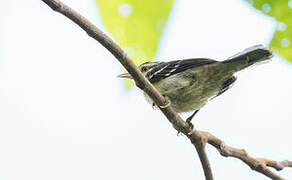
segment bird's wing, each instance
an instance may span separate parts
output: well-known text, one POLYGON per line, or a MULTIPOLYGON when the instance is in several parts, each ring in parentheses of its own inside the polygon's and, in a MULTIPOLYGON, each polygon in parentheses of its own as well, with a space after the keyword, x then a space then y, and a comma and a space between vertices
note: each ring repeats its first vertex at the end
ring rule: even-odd
POLYGON ((218 62, 217 61, 210 59, 196 58, 198 59, 191 59, 179 60, 167 62, 162 62, 160 63, 150 71, 146 74, 146 76, 152 84, 162 79, 166 78, 170 76, 189 69, 205 65, 210 64, 218 62))
POLYGON ((211 98, 211 100, 215 98, 216 97, 217 97, 225 92, 232 87, 237 78, 234 76, 232 76, 232 77, 226 80, 223 84, 221 88, 217 94, 211 98))

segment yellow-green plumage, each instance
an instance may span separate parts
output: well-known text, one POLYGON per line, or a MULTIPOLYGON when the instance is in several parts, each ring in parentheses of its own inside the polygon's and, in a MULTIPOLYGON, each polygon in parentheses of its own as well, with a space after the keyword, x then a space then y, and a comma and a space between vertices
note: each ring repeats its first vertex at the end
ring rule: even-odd
POLYGON ((227 80, 233 76, 233 73, 225 70, 226 66, 220 62, 210 65, 206 65, 199 68, 194 68, 187 70, 183 73, 175 74, 152 84, 157 88, 160 93, 167 97, 170 101, 172 106, 176 112, 186 112, 200 109, 201 107, 205 105, 208 100, 212 97, 216 96, 222 87, 222 84, 227 80))
MULTIPOLYGON (((180 63, 183 64, 183 61, 193 61, 190 63, 199 63, 200 61, 207 62, 211 61, 205 64, 196 66, 192 68, 186 69, 181 72, 171 75, 166 73, 171 71, 171 68, 167 71, 158 69, 153 72, 154 76, 161 76, 165 75, 165 77, 159 77, 159 80, 152 82, 159 92, 169 100, 173 109, 177 112, 185 112, 198 110, 206 104, 209 99, 218 95, 226 91, 235 80, 234 73, 254 64, 263 61, 270 59, 273 56, 271 51, 260 46, 254 46, 222 62, 206 59, 193 59, 178 61, 176 62, 178 69, 180 63), (161 73, 165 71, 166 74, 161 73)), ((147 76, 151 83, 151 76, 149 75, 155 66, 159 66, 159 62, 148 62, 139 66, 140 70, 147 76)), ((167 67, 167 65, 162 65, 161 69, 167 67)), ((150 98, 145 94, 146 98, 151 102, 150 98)))

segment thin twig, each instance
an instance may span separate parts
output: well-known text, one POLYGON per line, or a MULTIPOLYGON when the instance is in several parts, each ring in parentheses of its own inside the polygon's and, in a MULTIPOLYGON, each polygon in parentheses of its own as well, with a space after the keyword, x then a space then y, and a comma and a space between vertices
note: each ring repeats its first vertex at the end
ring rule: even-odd
MULTIPOLYGON (((215 147, 219 151, 221 155, 228 157, 233 157, 241 160, 255 170, 263 174, 272 179, 279 180, 283 179, 269 170, 268 167, 272 167, 278 170, 280 170, 286 167, 292 167, 292 162, 288 161, 278 162, 270 160, 250 157, 245 150, 234 148, 226 145, 218 138, 207 132, 193 130, 190 132, 191 127, 169 106, 167 108, 159 108, 172 124, 175 129, 184 134, 189 138, 194 146, 195 146, 200 158, 204 171, 206 180, 213 180, 211 168, 205 149, 206 143, 210 144, 215 147)), ((132 61, 126 54, 116 43, 89 21, 71 8, 57 0, 41 0, 44 2, 54 10, 64 15, 80 26, 84 30, 86 31, 88 35, 96 40, 112 53, 127 70, 133 78, 137 86, 149 95, 155 103, 161 107, 168 103, 165 99, 143 75, 132 61)))

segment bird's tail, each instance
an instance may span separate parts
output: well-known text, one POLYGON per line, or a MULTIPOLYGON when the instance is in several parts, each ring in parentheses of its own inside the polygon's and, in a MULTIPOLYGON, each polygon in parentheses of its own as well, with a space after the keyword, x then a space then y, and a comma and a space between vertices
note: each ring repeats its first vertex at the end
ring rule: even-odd
POLYGON ((273 52, 270 50, 261 45, 256 45, 244 50, 244 51, 241 52, 236 54, 224 61, 223 60, 223 64, 226 64, 228 69, 235 72, 239 71, 254 64, 261 63, 259 62, 264 62, 272 58, 273 56, 273 52))

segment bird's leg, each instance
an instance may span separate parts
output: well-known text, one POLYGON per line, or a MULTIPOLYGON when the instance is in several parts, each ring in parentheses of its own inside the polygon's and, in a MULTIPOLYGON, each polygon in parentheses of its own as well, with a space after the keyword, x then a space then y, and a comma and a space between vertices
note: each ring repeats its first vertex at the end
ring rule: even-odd
POLYGON ((193 126, 194 127, 192 123, 191 122, 191 121, 195 115, 196 115, 199 110, 198 110, 194 111, 194 112, 191 116, 186 119, 187 124, 191 127, 191 130, 193 130, 193 126))

